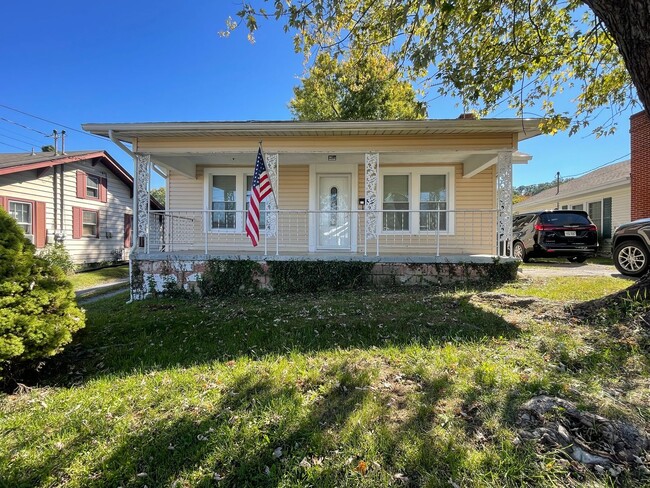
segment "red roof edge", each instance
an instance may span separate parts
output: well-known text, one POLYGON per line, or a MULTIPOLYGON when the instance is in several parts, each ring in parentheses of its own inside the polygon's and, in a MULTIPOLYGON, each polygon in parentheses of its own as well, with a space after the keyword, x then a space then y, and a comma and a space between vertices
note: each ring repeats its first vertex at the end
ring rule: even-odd
MULTIPOLYGON (((27 164, 18 165, 7 168, 0 168, 0 176, 7 174, 18 173, 31 170, 56 166, 64 164, 94 159, 98 158, 112 173, 133 191, 135 191, 133 177, 114 159, 105 151, 97 151, 65 157, 58 157, 54 159, 27 164)), ((151 203, 158 203, 154 198, 151 203)), ((158 210, 165 209, 161 205, 158 210)))

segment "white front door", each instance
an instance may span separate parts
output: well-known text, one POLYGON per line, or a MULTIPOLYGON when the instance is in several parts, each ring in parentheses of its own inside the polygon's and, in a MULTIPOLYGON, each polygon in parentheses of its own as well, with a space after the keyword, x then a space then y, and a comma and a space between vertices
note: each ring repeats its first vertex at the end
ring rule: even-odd
POLYGON ((317 175, 319 211, 316 218, 317 222, 318 249, 344 250, 350 250, 352 229, 351 196, 351 175, 317 175))

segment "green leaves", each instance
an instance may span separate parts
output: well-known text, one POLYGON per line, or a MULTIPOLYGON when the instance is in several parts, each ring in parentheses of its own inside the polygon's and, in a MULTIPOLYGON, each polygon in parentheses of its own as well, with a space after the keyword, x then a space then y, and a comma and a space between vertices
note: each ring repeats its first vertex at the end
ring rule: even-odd
MULTIPOLYGON (((630 77, 617 48, 609 34, 591 11, 580 0, 396 0, 385 2, 370 0, 301 0, 290 2, 274 0, 275 18, 283 20, 286 30, 293 32, 296 50, 303 51, 307 60, 317 51, 309 77, 303 79, 304 91, 298 88, 290 108, 300 118, 314 119, 313 113, 321 113, 321 118, 331 118, 340 113, 341 100, 329 95, 329 105, 317 99, 324 94, 308 88, 307 81, 313 77, 324 55, 336 60, 339 53, 346 53, 337 69, 344 71, 354 68, 342 66, 347 62, 358 66, 359 54, 367 51, 380 52, 402 70, 422 83, 425 90, 456 97, 462 101, 464 108, 486 115, 500 108, 511 107, 520 115, 543 112, 548 118, 542 129, 550 133, 567 128, 566 117, 573 116, 570 126, 572 133, 583 128, 599 117, 602 108, 606 107, 612 116, 595 129, 595 133, 607 133, 616 124, 615 115, 637 103, 630 77), (570 98, 561 111, 556 106, 557 98, 567 89, 571 90, 570 98)), ((251 1, 247 1, 239 16, 248 23, 251 33, 258 27, 248 17, 260 14, 251 1)), ((256 5, 272 3, 267 1, 255 1, 256 5)))
POLYGON ((417 92, 408 80, 404 79, 394 62, 376 50, 370 52, 355 50, 347 58, 340 60, 326 52, 319 53, 307 76, 301 79, 302 86, 294 87, 294 96, 289 105, 294 116, 300 120, 404 120, 417 119, 426 117, 426 103, 417 100, 417 92))
POLYGON ((72 287, 61 270, 42 259, 34 256, 34 247, 25 239, 22 231, 15 222, 4 210, 0 209, 0 371, 6 362, 26 359, 43 358, 59 352, 63 346, 71 341, 73 333, 84 326, 85 318, 83 311, 77 308, 72 287))

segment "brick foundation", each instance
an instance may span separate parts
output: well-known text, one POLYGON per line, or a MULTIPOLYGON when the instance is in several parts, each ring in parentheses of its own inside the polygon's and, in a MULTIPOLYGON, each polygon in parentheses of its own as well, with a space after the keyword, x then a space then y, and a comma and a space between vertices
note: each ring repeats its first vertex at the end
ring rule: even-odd
POLYGON ((642 218, 650 217, 650 119, 645 111, 633 115, 630 119, 631 149, 631 219, 636 220, 642 218))

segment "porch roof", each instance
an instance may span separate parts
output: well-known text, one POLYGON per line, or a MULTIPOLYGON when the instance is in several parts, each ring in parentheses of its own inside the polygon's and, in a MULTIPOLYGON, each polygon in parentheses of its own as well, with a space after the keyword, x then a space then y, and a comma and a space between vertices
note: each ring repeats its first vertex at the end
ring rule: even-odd
POLYGON ((138 138, 145 137, 203 137, 226 136, 243 137, 247 136, 262 137, 311 136, 407 136, 442 134, 474 134, 507 133, 517 134, 518 142, 541 134, 539 126, 543 119, 523 119, 495 118, 474 120, 470 119, 443 119, 383 121, 241 121, 215 122, 158 122, 136 123, 87 123, 82 125, 83 130, 108 138, 111 131, 116 139, 133 144, 138 138))
MULTIPOLYGON (((163 167, 174 170, 190 178, 195 178, 197 165, 248 165, 253 157, 258 139, 270 140, 269 151, 281 153, 282 164, 307 164, 358 163, 360 154, 367 152, 380 152, 382 162, 402 164, 435 163, 462 163, 464 167, 463 176, 468 179, 495 163, 499 150, 513 150, 518 142, 539 135, 541 119, 432 119, 401 121, 331 121, 327 122, 295 121, 186 122, 83 124, 83 128, 91 133, 132 144, 134 151, 150 154, 153 161, 163 167), (476 144, 456 146, 457 140, 475 136, 480 139, 476 144), (232 141, 228 145, 196 142, 211 138, 232 141), (305 140, 303 144, 294 141, 305 140), (287 144, 288 139, 295 142, 287 144)), ((516 150, 511 160, 515 163, 526 163, 532 157, 516 150)))

